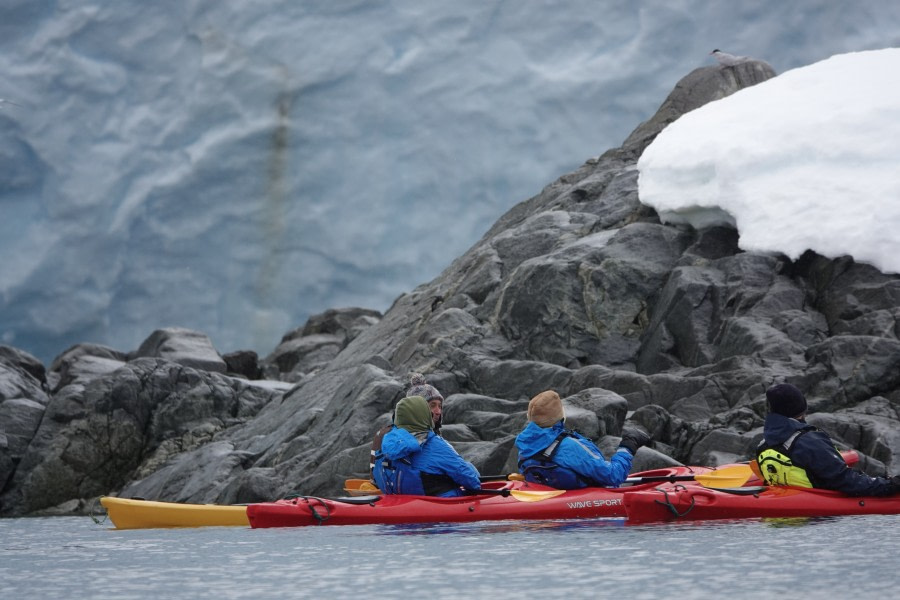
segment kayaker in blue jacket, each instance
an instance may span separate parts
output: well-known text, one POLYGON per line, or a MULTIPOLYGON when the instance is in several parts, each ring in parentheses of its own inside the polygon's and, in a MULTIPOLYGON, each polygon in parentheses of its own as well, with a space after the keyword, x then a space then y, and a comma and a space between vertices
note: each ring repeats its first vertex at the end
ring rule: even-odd
POLYGON ((574 431, 566 430, 564 426, 565 415, 561 400, 557 392, 549 390, 536 395, 529 403, 527 414, 529 421, 525 428, 517 437, 515 442, 519 455, 519 469, 527 481, 540 483, 561 489, 577 489, 585 487, 618 487, 627 477, 637 450, 650 442, 649 436, 637 430, 624 430, 619 448, 608 462, 593 442, 574 431))
POLYGON ((771 485, 788 485, 835 490, 854 496, 885 496, 900 492, 900 475, 889 478, 869 476, 848 466, 828 434, 805 422, 808 405, 803 393, 792 384, 782 383, 770 387, 766 392, 769 411, 764 424, 764 437, 757 450, 757 460, 761 476, 771 485))
POLYGON ((383 437, 380 450, 376 454, 373 476, 376 484, 385 494, 410 494, 449 497, 464 495, 465 490, 477 490, 481 488, 478 470, 458 454, 448 442, 434 432, 434 417, 425 398, 417 395, 400 399, 395 409, 393 426, 383 437))
MULTIPOLYGON (((406 393, 406 397, 417 396, 422 396, 427 402, 432 414, 435 433, 440 436, 440 431, 442 424, 442 410, 444 398, 440 392, 433 386, 427 383, 425 376, 414 371, 410 376, 410 385, 406 393)), ((370 479, 374 482, 374 467, 376 453, 380 451, 383 437, 391 429, 392 425, 379 429, 374 436, 370 453, 370 479)))

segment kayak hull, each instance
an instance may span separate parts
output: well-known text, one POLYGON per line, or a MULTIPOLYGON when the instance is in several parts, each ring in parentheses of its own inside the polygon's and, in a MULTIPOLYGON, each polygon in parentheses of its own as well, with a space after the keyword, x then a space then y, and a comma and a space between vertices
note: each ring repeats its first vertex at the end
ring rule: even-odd
POLYGON ((900 496, 880 497, 851 497, 839 492, 811 488, 763 486, 723 490, 705 488, 698 486, 682 486, 669 484, 626 494, 623 499, 628 523, 640 523, 681 520, 711 520, 732 519, 818 517, 878 514, 900 514, 900 496))
MULTIPOLYGON (((313 497, 304 497, 246 506, 240 505, 185 504, 110 497, 102 497, 101 501, 116 529, 231 526, 273 527, 330 524, 413 523, 516 519, 524 520, 579 519, 626 516, 627 508, 624 499, 632 494, 652 490, 662 478, 681 478, 712 474, 717 470, 704 467, 686 467, 682 466, 635 473, 630 478, 653 477, 654 481, 616 489, 597 488, 563 491, 521 481, 492 482, 484 484, 485 489, 508 489, 521 494, 507 497, 485 494, 460 498, 442 498, 418 496, 376 496, 332 499, 313 497)), ((848 463, 857 461, 855 453, 844 453, 848 463)), ((760 481, 752 476, 745 485, 758 485, 760 481)))
MULTIPOLYGON (((587 488, 565 491, 522 481, 484 483, 484 490, 509 490, 512 495, 482 494, 452 498, 406 495, 374 495, 366 497, 328 498, 304 496, 265 503, 250 504, 247 508, 248 519, 252 528, 293 527, 317 525, 405 524, 439 522, 462 522, 496 520, 508 520, 588 519, 625 516, 623 497, 633 491, 652 487, 655 483, 644 483, 622 488, 587 488)), ((703 474, 712 470, 704 467, 672 467, 633 475, 658 477, 703 474)))
POLYGON ((170 502, 162 502, 112 497, 101 497, 100 502, 106 508, 109 518, 118 529, 172 528, 185 527, 227 526, 249 526, 245 505, 186 504, 170 502))
MULTIPOLYGON (((622 491, 599 488, 586 488, 582 490, 564 492, 534 501, 523 501, 511 496, 482 495, 447 498, 425 496, 395 495, 328 499, 307 496, 267 503, 249 504, 247 513, 251 528, 310 526, 317 525, 408 524, 438 522, 461 522, 510 519, 517 520, 582 519, 625 516, 622 491)), ((545 488, 532 486, 521 491, 544 491, 545 488)))

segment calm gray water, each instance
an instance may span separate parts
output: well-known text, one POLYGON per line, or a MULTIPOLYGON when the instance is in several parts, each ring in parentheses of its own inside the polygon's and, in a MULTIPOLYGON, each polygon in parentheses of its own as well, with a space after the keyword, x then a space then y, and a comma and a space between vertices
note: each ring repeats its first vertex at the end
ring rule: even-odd
POLYGON ((628 526, 620 520, 479 523, 420 526, 355 526, 254 530, 247 528, 216 528, 118 531, 85 517, 17 519, 0 519, 0 598, 153 598, 476 598, 520 596, 524 599, 577 598, 766 598, 777 597, 896 598, 900 581, 900 516, 867 516, 799 521, 756 521, 628 526))

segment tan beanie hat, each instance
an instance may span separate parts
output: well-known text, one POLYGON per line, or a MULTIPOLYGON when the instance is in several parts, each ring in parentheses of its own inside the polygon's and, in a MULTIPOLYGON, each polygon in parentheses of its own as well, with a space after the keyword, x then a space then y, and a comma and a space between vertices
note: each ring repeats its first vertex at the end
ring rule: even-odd
POLYGON ((535 422, 538 426, 546 428, 551 426, 565 418, 564 410, 559 395, 555 391, 549 390, 543 392, 532 398, 528 405, 527 416, 529 420, 535 422))

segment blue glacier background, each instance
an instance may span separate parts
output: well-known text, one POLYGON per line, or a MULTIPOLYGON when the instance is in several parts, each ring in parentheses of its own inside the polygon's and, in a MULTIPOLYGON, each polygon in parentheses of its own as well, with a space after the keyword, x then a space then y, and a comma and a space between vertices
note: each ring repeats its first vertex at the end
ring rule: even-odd
POLYGON ((129 352, 158 327, 180 326, 207 332, 221 352, 250 348, 266 356, 285 333, 326 308, 358 306, 385 311, 397 296, 431 279, 471 246, 503 212, 590 158, 620 144, 637 125, 652 115, 678 80, 695 68, 715 64, 708 53, 714 48, 767 60, 779 73, 842 53, 900 45, 900 4, 870 1, 721 2, 572 0, 568 1, 258 1, 176 0, 97 2, 85 0, 3 0, 0 10, 0 160, 0 343, 14 345, 47 362, 76 342, 98 342, 129 352))

